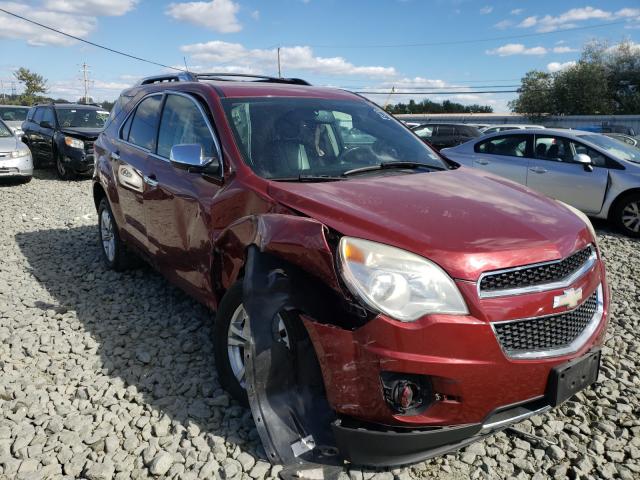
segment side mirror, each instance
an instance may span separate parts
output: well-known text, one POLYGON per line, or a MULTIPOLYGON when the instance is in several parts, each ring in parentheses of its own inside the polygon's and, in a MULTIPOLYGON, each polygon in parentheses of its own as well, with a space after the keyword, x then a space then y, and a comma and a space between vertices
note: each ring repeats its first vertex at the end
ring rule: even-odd
POLYGON ((39 123, 39 126, 43 128, 52 129, 53 127, 49 121, 44 120, 39 123))
POLYGON ((585 165, 591 165, 592 161, 589 155, 583 154, 576 154, 573 158, 574 162, 579 163, 585 165))
POLYGON ((170 153, 170 162, 175 167, 185 169, 190 172, 201 173, 218 174, 220 163, 219 159, 216 157, 207 158, 203 156, 203 150, 201 145, 197 144, 180 144, 172 146, 170 153))

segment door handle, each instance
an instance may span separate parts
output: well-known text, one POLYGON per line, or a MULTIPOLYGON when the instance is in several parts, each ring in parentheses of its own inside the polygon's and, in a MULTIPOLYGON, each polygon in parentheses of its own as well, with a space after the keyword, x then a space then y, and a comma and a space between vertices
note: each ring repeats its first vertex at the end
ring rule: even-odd
POLYGON ((488 165, 490 162, 486 160, 476 160, 477 163, 481 165, 488 165))
POLYGON ((528 169, 534 173, 542 174, 548 172, 548 170, 544 168, 540 167, 533 167, 528 169))
POLYGON ((112 161, 116 161, 120 160, 120 156, 118 152, 112 152, 110 155, 110 157, 112 161))
POLYGON ((144 175, 143 178, 144 182, 151 187, 155 187, 158 186, 159 182, 157 181, 156 176, 152 174, 153 175, 148 176, 144 175))

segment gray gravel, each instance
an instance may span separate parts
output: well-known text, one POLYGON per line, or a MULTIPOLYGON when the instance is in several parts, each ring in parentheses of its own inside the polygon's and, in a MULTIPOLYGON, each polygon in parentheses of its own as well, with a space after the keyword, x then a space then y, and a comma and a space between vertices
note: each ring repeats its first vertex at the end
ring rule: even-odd
MULTIPOLYGON (((219 385, 214 371, 209 313, 146 266, 122 275, 105 270, 100 261, 96 240, 96 219, 88 180, 60 182, 49 172, 39 172, 29 185, 0 183, 0 440, 0 479, 78 478, 97 479, 180 478, 264 479, 274 477, 281 468, 268 465, 249 411, 232 402, 219 385)), ((600 246, 606 259, 615 303, 598 386, 582 393, 557 410, 521 423, 518 428, 550 440, 542 443, 502 432, 462 451, 405 468, 389 470, 352 469, 343 475, 345 480, 384 480, 420 478, 462 479, 467 478, 640 478, 640 382, 637 365, 640 358, 639 324, 640 258, 637 242, 614 234, 600 226, 600 246)))

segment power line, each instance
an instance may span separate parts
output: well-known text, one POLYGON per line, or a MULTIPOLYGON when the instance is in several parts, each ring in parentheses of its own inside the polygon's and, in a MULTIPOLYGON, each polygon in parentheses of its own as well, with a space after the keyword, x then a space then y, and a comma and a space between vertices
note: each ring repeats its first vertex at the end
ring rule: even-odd
POLYGON ((140 57, 121 51, 75 36, 54 28, 35 21, 2 8, 0 8, 0 11, 6 14, 48 30, 78 41, 88 44, 101 49, 127 57, 136 60, 162 67, 178 71, 185 71, 182 69, 167 65, 140 57))
POLYGON ((384 91, 357 91, 353 93, 371 95, 375 94, 378 95, 385 95, 389 94, 394 95, 440 95, 471 94, 484 94, 507 93, 516 93, 520 90, 491 90, 487 91, 396 91, 392 92, 384 91))
MULTIPOLYGON (((397 89, 408 88, 414 90, 438 90, 461 89, 475 89, 498 88, 518 88, 522 86, 519 84, 512 85, 481 85, 475 86, 471 85, 459 86, 452 85, 444 86, 440 87, 436 86, 431 87, 427 86, 410 86, 394 85, 393 88, 397 89)), ((385 90, 392 87, 361 86, 359 87, 343 87, 342 88, 353 90, 359 90, 378 89, 385 90)))
POLYGON ((488 42, 526 38, 550 35, 573 31, 601 28, 626 23, 625 20, 598 24, 585 26, 566 28, 548 32, 542 32, 514 35, 490 37, 475 39, 458 40, 431 42, 392 44, 381 44, 341 45, 337 44, 331 45, 306 45, 312 48, 329 48, 352 49, 385 48, 397 48, 420 47, 435 46, 456 45, 473 43, 488 42))

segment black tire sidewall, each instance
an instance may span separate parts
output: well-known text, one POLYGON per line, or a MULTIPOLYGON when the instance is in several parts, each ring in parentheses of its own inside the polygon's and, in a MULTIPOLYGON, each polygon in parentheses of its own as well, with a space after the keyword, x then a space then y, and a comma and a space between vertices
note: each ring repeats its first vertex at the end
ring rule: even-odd
POLYGON ((56 150, 54 150, 53 157, 54 157, 54 161, 56 172, 59 178, 63 180, 68 180, 72 178, 73 174, 68 167, 66 167, 62 161, 62 155, 56 150), (60 172, 58 164, 62 165, 65 171, 64 175, 60 172))
POLYGON ((635 202, 640 203, 640 194, 634 193, 623 198, 617 203, 616 208, 614 212, 614 221, 617 227, 621 232, 630 237, 636 238, 640 238, 640 232, 634 232, 628 229, 624 224, 622 220, 622 215, 625 208, 629 203, 635 202))

